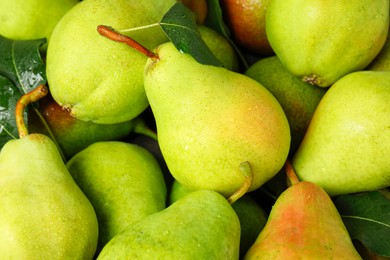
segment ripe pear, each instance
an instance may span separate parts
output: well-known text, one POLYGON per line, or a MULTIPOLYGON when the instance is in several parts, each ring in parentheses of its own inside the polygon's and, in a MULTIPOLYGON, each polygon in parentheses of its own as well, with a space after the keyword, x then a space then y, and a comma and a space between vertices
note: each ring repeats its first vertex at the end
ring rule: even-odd
POLYGON ((106 259, 215 259, 227 260, 232 259, 238 259, 239 255, 240 229, 239 219, 231 206, 223 196, 216 192, 209 190, 199 190, 188 194, 160 212, 147 216, 132 224, 123 232, 114 237, 102 250, 97 259, 101 260, 106 259))
POLYGON ((284 67, 280 60, 276 55, 258 60, 245 71, 245 75, 246 75, 258 81, 273 94, 281 105, 286 115, 290 125, 291 135, 291 140, 290 155, 294 154, 301 142, 304 136, 314 111, 327 89, 317 87, 303 81, 294 75, 284 67))
POLYGON ((158 139, 162 154, 173 177, 181 183, 191 189, 209 189, 217 191, 228 197, 237 191, 246 178, 239 169, 242 162, 249 162, 253 175, 253 181, 248 190, 253 190, 258 188, 277 173, 282 167, 288 154, 290 143, 290 130, 286 116, 281 106, 273 95, 258 82, 245 75, 231 71, 225 68, 200 64, 190 55, 181 52, 170 41, 154 49, 158 59, 149 58, 146 64, 144 76, 145 90, 156 121, 158 139))
POLYGON ((0 17, 1 22, 0 31, 0 35, 16 40, 27 40, 45 38, 49 41, 52 32, 56 25, 65 13, 69 11, 73 7, 79 3, 79 0, 58 0, 54 1, 50 0, 13 0, 11 1, 1 1, 0 6, 0 17))
POLYGON ((105 142, 97 142, 89 146, 72 157, 66 165, 71 175, 94 207, 98 218, 99 226, 99 241, 98 250, 100 250, 109 240, 122 231, 133 222, 146 216, 163 210, 166 206, 166 197, 167 193, 163 175, 158 163, 154 157, 149 151, 142 147, 137 145, 118 141, 107 141, 105 142))
POLYGON ((30 134, 20 139, 12 140, 3 146, 0 155, 0 223, 1 232, 0 237, 0 254, 3 259, 92 259, 95 253, 98 237, 98 226, 97 219, 94 209, 89 201, 71 177, 56 147, 50 138, 41 134, 30 134))
POLYGON ((46 95, 39 103, 38 110, 48 126, 45 126, 35 110, 29 110, 28 124, 30 133, 40 133, 49 135, 47 127, 49 127, 57 141, 66 159, 70 159, 74 155, 97 141, 119 140, 130 134, 134 130, 137 123, 137 119, 115 124, 99 124, 80 120, 70 115, 70 111, 61 107, 50 95, 46 95))
MULTIPOLYGON (((60 105, 70 110, 72 115, 81 120, 109 124, 120 123, 133 119, 141 113, 148 107, 148 103, 143 86, 143 69, 147 58, 134 50, 118 43, 106 39, 97 34, 96 27, 100 24, 108 24, 122 30, 148 25, 159 22, 163 16, 176 1, 172 0, 159 1, 119 0, 84 0, 63 16, 52 33, 47 52, 47 63, 46 72, 50 90, 53 97, 60 105)), ((150 49, 168 40, 159 25, 148 29, 127 32, 136 40, 146 44, 150 49)))
POLYGON ((267 222, 254 243, 247 252, 244 258, 245 260, 254 259, 361 259, 353 244, 348 232, 337 209, 328 195, 320 186, 310 182, 300 182, 295 182, 279 196, 272 208, 267 222))
POLYGON ((364 69, 379 53, 385 42, 389 27, 389 0, 361 0, 341 1, 337 0, 327 1, 287 0, 273 0, 268 3, 265 19, 267 37, 273 50, 289 71, 306 82, 322 87, 329 87, 337 80, 349 73, 364 69))
POLYGON ((243 48, 255 54, 269 56, 273 54, 273 51, 267 38, 265 27, 265 15, 268 4, 271 0, 254 0, 250 1, 244 0, 222 0, 220 2, 226 22, 231 32, 233 40, 243 48))
POLYGON ((292 164, 298 176, 301 180, 313 182, 319 185, 332 196, 374 190, 390 186, 390 165, 388 161, 390 150, 390 72, 386 71, 361 71, 348 74, 333 84, 323 97, 314 113, 306 134, 300 146, 292 159, 292 164))

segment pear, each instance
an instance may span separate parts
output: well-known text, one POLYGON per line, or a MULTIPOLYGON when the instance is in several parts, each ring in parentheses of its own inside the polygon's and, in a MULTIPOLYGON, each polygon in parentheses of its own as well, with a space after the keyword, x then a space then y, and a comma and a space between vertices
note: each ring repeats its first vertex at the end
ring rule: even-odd
POLYGON ((70 9, 79 3, 79 0, 58 0, 54 1, 50 0, 13 0, 11 1, 1 1, 0 6, 0 14, 1 20, 0 35, 16 40, 28 40, 41 38, 45 38, 49 41, 52 32, 59 21, 70 9))
POLYGON ((389 27, 389 0, 374 1, 370 0, 362 0, 340 1, 336 0, 328 1, 286 0, 271 0, 268 5, 265 17, 266 33, 272 48, 281 61, 291 73, 314 85, 322 87, 328 87, 342 77, 352 72, 364 69, 379 53, 385 42, 389 27))
POLYGON ((245 179, 239 168, 242 162, 249 162, 253 175, 253 181, 247 191, 255 190, 276 174, 282 167, 289 152, 290 140, 290 128, 285 114, 281 106, 273 95, 259 83, 247 76, 229 70, 222 67, 216 67, 198 63, 192 56, 180 52, 170 41, 154 49, 158 59, 149 58, 145 67, 144 81, 145 89, 156 122, 158 139, 162 154, 173 177, 182 184, 193 190, 204 189, 216 190, 228 198, 241 186, 245 179))
POLYGON ((108 141, 104 142, 97 142, 89 146, 72 157, 66 165, 71 175, 95 208, 99 223, 99 240, 98 251, 112 238, 117 234, 121 232, 132 223, 139 219, 162 210, 166 208, 166 187, 162 173, 158 163, 152 154, 144 148, 138 145, 117 141, 108 141))
POLYGON ((365 70, 384 71, 390 71, 390 34, 389 32, 385 43, 383 47, 380 52, 370 64, 365 69, 365 70))
POLYGON ((353 244, 348 232, 336 208, 328 194, 319 186, 313 183, 304 181, 300 182, 295 178, 291 186, 284 191, 278 198, 272 208, 267 222, 254 243, 247 252, 244 258, 245 260, 254 259, 361 259, 353 244))
POLYGON ((235 71, 239 71, 239 62, 238 57, 233 47, 229 41, 223 36, 219 33, 213 29, 204 25, 202 25, 197 28, 202 38, 207 46, 216 57, 221 62, 224 67, 230 70, 235 71))
POLYGON ((40 100, 38 110, 47 125, 45 125, 35 110, 29 110, 28 125, 30 133, 41 133, 46 135, 50 135, 48 128, 49 128, 59 145, 66 159, 70 159, 74 155, 89 146, 89 145, 99 141, 119 140, 125 137, 134 131, 138 123, 138 119, 134 119, 129 121, 115 124, 99 124, 80 120, 72 116, 69 110, 62 108, 58 103, 54 101, 50 94, 40 100))
POLYGON ((53 31, 47 52, 47 63, 46 72, 50 90, 53 97, 58 104, 70 110, 72 115, 81 120, 90 121, 97 123, 110 124, 120 123, 134 119, 148 107, 148 103, 143 86, 143 69, 147 58, 134 50, 101 37, 96 31, 96 27, 100 24, 109 24, 122 30, 132 29, 128 34, 138 41, 146 43, 148 47, 152 48, 168 40, 160 27, 153 27, 143 30, 132 30, 137 27, 153 24, 160 21, 163 16, 176 1, 172 0, 159 1, 119 0, 84 0, 63 16, 53 31))
MULTIPOLYGON (((254 242, 262 229, 264 227, 268 217, 267 213, 250 194, 245 194, 232 204, 232 207, 236 213, 239 219, 240 223, 241 230, 240 241, 240 256, 243 256, 245 253, 254 242)), ((180 199, 194 191, 189 189, 175 180, 174 179, 170 192, 169 199, 170 205, 180 199)))
POLYGON ((291 140, 290 155, 294 154, 303 139, 312 116, 317 106, 327 89, 317 87, 303 81, 294 75, 284 67, 280 60, 276 55, 258 60, 245 71, 245 75, 246 75, 258 81, 273 94, 281 105, 286 115, 290 125, 291 135, 291 140))
POLYGON ((332 196, 374 190, 390 186, 390 165, 388 161, 390 153, 390 71, 361 71, 348 74, 336 82, 326 93, 318 105, 302 142, 292 159, 292 163, 297 175, 301 180, 313 182, 319 185, 332 196))
POLYGON ((188 194, 171 205, 164 210, 154 214, 147 216, 132 224, 123 232, 115 236, 103 249, 96 259, 100 260, 107 259, 219 259, 223 260, 238 259, 239 255, 240 229, 239 219, 231 206, 225 198, 217 192, 209 190, 198 190, 188 194))
POLYGON ((98 223, 94 208, 72 178, 64 163, 56 146, 50 138, 42 134, 29 134, 22 122, 23 118, 23 102, 30 97, 30 91, 18 101, 17 109, 18 128, 21 138, 8 141, 3 147, 0 154, 0 227, 2 231, 0 235, 0 254, 2 259, 92 259, 95 253, 98 237, 98 223))
POLYGON ((222 0, 220 3, 224 14, 225 20, 231 32, 233 40, 244 49, 258 55, 269 56, 273 54, 273 51, 268 41, 265 29, 265 15, 268 4, 271 0, 253 0, 249 1, 245 0, 222 0))

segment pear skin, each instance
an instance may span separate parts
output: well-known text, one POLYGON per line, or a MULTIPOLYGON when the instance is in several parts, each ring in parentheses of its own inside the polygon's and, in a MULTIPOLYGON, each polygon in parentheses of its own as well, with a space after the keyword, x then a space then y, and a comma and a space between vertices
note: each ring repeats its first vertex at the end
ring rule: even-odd
POLYGON ((112 238, 117 234, 121 232, 132 223, 146 216, 163 210, 166 206, 166 187, 161 169, 158 163, 152 154, 144 148, 138 145, 116 141, 107 141, 103 142, 97 142, 89 146, 72 157, 66 165, 71 175, 95 208, 99 223, 99 238, 98 251, 112 238))
POLYGON ((248 162, 253 170, 253 182, 249 190, 255 190, 274 176, 282 167, 288 155, 290 144, 290 128, 285 114, 281 106, 273 95, 258 82, 245 75, 230 71, 225 68, 205 65, 199 63, 189 55, 178 51, 174 45, 169 42, 159 46, 155 51, 159 57, 157 60, 149 59, 145 67, 144 80, 145 90, 156 121, 158 139, 162 154, 173 177, 187 187, 194 190, 203 189, 209 189, 217 191, 227 197, 231 196, 241 186, 245 179, 239 168, 241 163, 248 162))
POLYGON ((20 139, 12 140, 3 146, 0 155, 0 223, 1 232, 0 237, 0 254, 3 259, 54 259, 92 259, 96 250, 98 235, 98 223, 94 209, 89 201, 71 177, 56 147, 50 138, 41 134, 30 134, 20 139))
POLYGON ((375 190, 390 186, 390 165, 388 161, 390 150, 390 71, 361 71, 351 73, 337 81, 326 93, 318 105, 302 142, 291 161, 296 173, 301 180, 308 181, 318 184, 331 196, 375 190))
POLYGON ((267 223, 253 244, 244 257, 245 260, 256 259, 362 259, 357 252, 337 210, 332 201, 325 191, 319 186, 309 182, 299 182, 290 187, 280 195, 271 210, 267 223))
POLYGON ((208 259, 235 260, 239 258, 240 225, 238 217, 229 203, 223 196, 216 192, 209 190, 199 190, 188 194, 171 205, 164 210, 146 217, 132 224, 123 232, 114 237, 102 250, 97 259, 101 260, 114 258, 119 259, 208 259))

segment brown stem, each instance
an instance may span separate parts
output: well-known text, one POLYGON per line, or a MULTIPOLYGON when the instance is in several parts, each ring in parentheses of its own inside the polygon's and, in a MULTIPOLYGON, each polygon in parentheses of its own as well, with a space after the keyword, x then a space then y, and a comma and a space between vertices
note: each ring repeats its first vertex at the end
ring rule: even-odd
POLYGON ((294 170, 290 161, 288 159, 285 163, 285 169, 287 176, 287 177, 291 184, 292 185, 296 184, 300 182, 294 170))
POLYGON ((136 41, 129 37, 120 33, 116 32, 112 27, 103 25, 99 25, 96 30, 100 33, 99 34, 113 41, 124 43, 140 52, 145 55, 149 58, 156 60, 159 58, 157 54, 151 51, 136 41))
POLYGON ((43 84, 33 90, 21 96, 17 102, 15 110, 16 123, 19 135, 19 138, 22 138, 28 135, 28 130, 25 124, 23 114, 24 110, 30 103, 35 102, 39 100, 48 94, 48 88, 43 84))
POLYGON ((247 193, 252 185, 253 181, 253 171, 251 167, 249 162, 245 161, 247 162, 242 162, 239 166, 240 173, 241 172, 244 176, 245 178, 243 183, 240 188, 229 197, 228 200, 229 203, 232 204, 240 198, 247 193))

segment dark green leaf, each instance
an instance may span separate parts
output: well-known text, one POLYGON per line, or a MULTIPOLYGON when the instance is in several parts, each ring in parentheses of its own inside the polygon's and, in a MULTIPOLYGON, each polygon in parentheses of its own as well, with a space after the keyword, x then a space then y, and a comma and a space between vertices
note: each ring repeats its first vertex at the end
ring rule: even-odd
POLYGON ((19 88, 20 93, 26 93, 37 87, 38 85, 46 83, 45 67, 42 61, 39 51, 39 47, 47 41, 44 39, 21 41, 16 41, 0 36, 0 75, 1 75, 9 79, 15 86, 19 88))
POLYGON ((0 136, 0 149, 9 139, 17 138, 18 134, 15 118, 15 106, 19 96, 20 96, 19 91, 7 78, 0 76, 0 136))
POLYGON ((235 50, 245 70, 249 67, 248 63, 246 59, 239 48, 231 38, 231 34, 228 27, 225 23, 223 19, 223 12, 221 8, 219 0, 208 0, 208 9, 207 16, 205 21, 205 25, 208 26, 218 32, 226 38, 235 50))
MULTIPOLYGON (((46 41, 43 39, 24 41, 17 41, 0 36, 0 148, 9 140, 14 138, 18 138, 18 133, 16 125, 15 112, 16 103, 21 96, 26 93, 37 87, 38 85, 46 83, 45 68, 39 52, 39 47, 46 41)), ((25 120, 27 121, 27 109, 24 113, 25 120)))
POLYGON ((363 243, 370 251, 382 256, 390 257, 390 200, 384 196, 383 192, 377 191, 362 194, 348 195, 342 195, 335 199, 335 203, 350 234, 351 238, 356 239, 363 243))
POLYGON ((200 63, 209 65, 222 66, 222 64, 214 55, 206 45, 197 29, 197 26, 194 13, 183 4, 178 2, 168 11, 159 23, 162 28, 168 37, 178 50, 189 54, 200 63))

